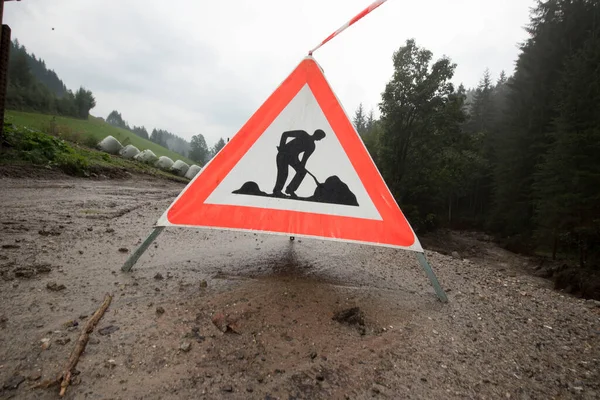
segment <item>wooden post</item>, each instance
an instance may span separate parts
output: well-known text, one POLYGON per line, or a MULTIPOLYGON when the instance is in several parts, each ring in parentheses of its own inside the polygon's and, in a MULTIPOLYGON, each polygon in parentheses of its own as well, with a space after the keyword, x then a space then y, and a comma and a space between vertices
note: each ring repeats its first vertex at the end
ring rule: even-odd
POLYGON ((137 261, 144 253, 150 245, 158 236, 165 228, 161 226, 159 227, 155 227, 151 234, 145 240, 125 262, 121 269, 124 272, 129 272, 137 261))
POLYGON ((448 299, 444 291, 438 281, 436 276, 428 262, 425 257, 424 253, 417 253, 417 258, 422 267, 425 271, 440 301, 444 303, 448 303, 448 299))
POLYGON ((11 31, 9 25, 2 24, 3 20, 3 12, 4 0, 0 0, 0 22, 1 26, 0 35, 0 148, 2 148, 4 141, 4 124, 5 104, 7 83, 8 67, 9 56, 11 36, 11 31))

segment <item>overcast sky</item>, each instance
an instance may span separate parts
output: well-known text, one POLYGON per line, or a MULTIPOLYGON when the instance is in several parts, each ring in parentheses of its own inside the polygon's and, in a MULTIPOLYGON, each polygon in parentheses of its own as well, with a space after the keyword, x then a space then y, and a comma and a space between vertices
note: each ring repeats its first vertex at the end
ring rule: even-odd
MULTIPOLYGON (((111 110, 118 109, 129 124, 166 129, 187 139, 202 132, 210 146, 220 137, 232 137, 258 107, 314 46, 369 4, 372 0, 230 0, 224 1, 170 0, 137 0, 115 1, 81 0, 23 0, 5 3, 4 23, 11 26, 12 35, 56 72, 70 89, 75 90, 81 85, 93 91, 98 105, 90 113, 105 118, 111 110)), ((512 74, 519 44, 527 37, 523 27, 527 24, 533 0, 505 0, 501 6, 488 0, 390 0, 314 53, 347 112, 351 116, 361 101, 367 109, 376 109, 382 92, 392 73, 392 55, 409 37, 433 52, 434 59, 446 55, 458 64, 454 81, 469 87, 476 85, 487 66, 495 80, 502 69, 512 74)))

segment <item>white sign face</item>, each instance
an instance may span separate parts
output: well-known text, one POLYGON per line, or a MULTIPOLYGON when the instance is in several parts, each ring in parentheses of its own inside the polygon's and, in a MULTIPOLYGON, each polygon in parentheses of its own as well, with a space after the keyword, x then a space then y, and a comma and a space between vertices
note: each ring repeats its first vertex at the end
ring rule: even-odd
POLYGON ((381 217, 349 159, 327 120, 309 86, 305 85, 207 198, 204 204, 233 205, 295 211, 379 220, 381 217))

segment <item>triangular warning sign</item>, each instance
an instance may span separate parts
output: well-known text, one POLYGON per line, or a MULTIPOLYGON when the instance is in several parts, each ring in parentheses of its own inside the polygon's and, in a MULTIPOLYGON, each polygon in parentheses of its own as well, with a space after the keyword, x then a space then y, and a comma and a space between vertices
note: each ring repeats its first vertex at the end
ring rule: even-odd
POLYGON ((310 56, 303 60, 219 153, 201 170, 160 217, 157 226, 177 226, 228 229, 311 237, 394 247, 424 252, 413 230, 398 206, 359 136, 314 58, 310 56))

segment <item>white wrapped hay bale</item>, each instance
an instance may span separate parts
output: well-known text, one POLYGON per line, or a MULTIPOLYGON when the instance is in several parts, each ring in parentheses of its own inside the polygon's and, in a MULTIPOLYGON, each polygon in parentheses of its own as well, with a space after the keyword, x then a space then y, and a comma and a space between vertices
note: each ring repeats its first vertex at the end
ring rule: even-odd
POLYGON ((192 179, 200 172, 201 168, 201 167, 197 165, 193 165, 191 166, 190 166, 185 175, 185 179, 186 178, 191 180, 192 179))
POLYGON ((151 150, 147 149, 142 151, 134 157, 134 160, 154 165, 157 162, 158 158, 151 150))
POLYGON ((189 165, 181 160, 177 160, 173 165, 171 168, 171 171, 175 172, 177 175, 183 177, 187 172, 189 168, 189 165))
POLYGON ((130 144, 121 149, 119 153, 122 157, 127 159, 131 159, 135 157, 136 155, 140 153, 139 149, 132 145, 130 144))
POLYGON ((117 155, 123 147, 121 143, 115 138, 110 135, 108 136, 98 143, 98 148, 103 151, 108 153, 117 155))
POLYGON ((166 171, 170 170, 174 163, 173 160, 168 157, 164 156, 160 156, 154 165, 158 168, 166 171))

